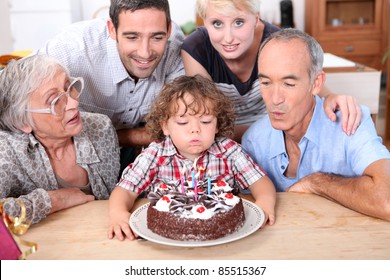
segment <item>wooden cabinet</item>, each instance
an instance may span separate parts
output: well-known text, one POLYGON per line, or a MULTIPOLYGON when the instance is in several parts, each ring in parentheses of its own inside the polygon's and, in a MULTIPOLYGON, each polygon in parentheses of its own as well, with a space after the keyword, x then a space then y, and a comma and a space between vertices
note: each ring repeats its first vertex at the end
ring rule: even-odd
POLYGON ((385 68, 381 63, 381 59, 385 50, 388 45, 387 41, 388 35, 388 0, 305 0, 305 31, 317 39, 325 51, 336 55, 370 67, 379 70, 385 70, 385 68))
POLYGON ((390 151, 390 61, 387 61, 387 77, 386 94, 385 103, 386 101, 385 114, 385 130, 384 141, 387 143, 389 151, 390 151))
MULTIPOLYGON (((390 151, 390 57, 388 57, 386 64, 387 65, 386 92, 386 99, 385 120, 385 138, 384 140, 387 145, 387 146, 390 151)), ((387 15, 390 15, 390 0, 388 0, 388 6, 383 8, 387 11, 387 15)), ((386 50, 390 50, 390 42, 389 40, 386 50)), ((387 33, 390 38, 390 28, 387 33)))

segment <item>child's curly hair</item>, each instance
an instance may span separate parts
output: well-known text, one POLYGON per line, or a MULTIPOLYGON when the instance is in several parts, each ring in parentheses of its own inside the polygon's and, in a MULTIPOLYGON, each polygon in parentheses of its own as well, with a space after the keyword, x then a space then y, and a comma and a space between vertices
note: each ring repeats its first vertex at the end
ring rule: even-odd
POLYGON ((193 76, 181 76, 166 84, 165 85, 153 104, 146 118, 146 128, 152 139, 160 141, 164 140, 165 136, 160 125, 167 121, 173 115, 177 113, 179 100, 185 104, 186 110, 190 109, 195 114, 213 114, 217 119, 217 124, 218 132, 215 136, 221 136, 228 137, 232 136, 234 131, 235 111, 233 103, 219 90, 213 82, 199 75, 193 76), (193 102, 187 105, 183 97, 187 93, 193 97, 193 102))

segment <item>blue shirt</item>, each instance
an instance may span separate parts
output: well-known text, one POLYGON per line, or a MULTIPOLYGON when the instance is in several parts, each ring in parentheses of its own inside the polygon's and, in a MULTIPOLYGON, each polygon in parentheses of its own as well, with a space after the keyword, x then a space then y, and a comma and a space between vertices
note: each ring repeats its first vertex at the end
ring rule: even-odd
POLYGON ((288 178, 284 176, 289 161, 284 142, 284 135, 283 131, 274 129, 271 124, 268 115, 254 123, 243 136, 242 146, 263 169, 271 179, 275 185, 277 191, 284 191, 300 179, 308 175, 316 172, 331 173, 346 177, 357 176, 361 176, 366 168, 372 163, 378 160, 386 158, 390 158, 390 154, 386 147, 382 144, 381 138, 377 135, 374 124, 370 116, 369 108, 362 106, 362 121, 354 135, 348 136, 342 131, 340 114, 338 112, 338 117, 336 122, 332 122, 325 114, 323 108, 323 100, 316 96, 316 105, 313 116, 306 133, 299 143, 301 154, 295 178, 288 178))

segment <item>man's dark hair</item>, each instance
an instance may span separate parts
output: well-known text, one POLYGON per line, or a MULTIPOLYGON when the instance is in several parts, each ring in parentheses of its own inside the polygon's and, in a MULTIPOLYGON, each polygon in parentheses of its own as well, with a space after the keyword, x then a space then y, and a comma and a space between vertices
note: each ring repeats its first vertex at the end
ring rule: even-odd
POLYGON ((109 15, 111 19, 116 31, 119 25, 119 21, 118 17, 121 12, 129 10, 132 12, 139 10, 153 8, 165 12, 166 16, 167 30, 171 22, 170 9, 168 0, 111 0, 109 15))

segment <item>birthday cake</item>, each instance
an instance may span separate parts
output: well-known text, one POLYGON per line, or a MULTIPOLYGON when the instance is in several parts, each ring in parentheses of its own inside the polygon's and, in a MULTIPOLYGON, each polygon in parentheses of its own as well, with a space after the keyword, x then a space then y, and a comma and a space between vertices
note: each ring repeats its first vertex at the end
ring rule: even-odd
POLYGON ((244 210, 242 200, 236 195, 231 187, 224 181, 198 182, 195 190, 188 182, 175 186, 162 183, 156 187, 154 192, 150 192, 148 197, 151 201, 147 211, 147 227, 153 232, 164 237, 176 240, 193 240, 200 241, 216 239, 232 233, 238 230, 244 224, 245 218, 244 210))

